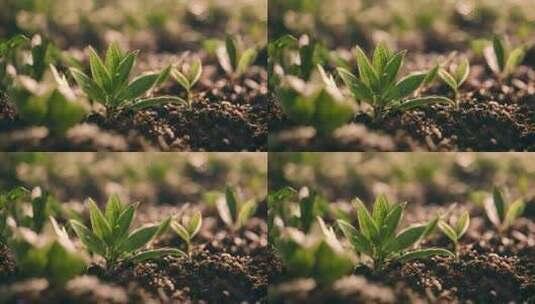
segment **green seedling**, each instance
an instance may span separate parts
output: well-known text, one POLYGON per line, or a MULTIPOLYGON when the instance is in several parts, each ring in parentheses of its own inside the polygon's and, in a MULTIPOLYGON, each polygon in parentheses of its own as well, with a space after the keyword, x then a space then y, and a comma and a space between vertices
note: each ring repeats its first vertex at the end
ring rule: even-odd
POLYGON ((91 229, 79 222, 75 220, 70 221, 71 226, 87 249, 101 256, 105 259, 107 265, 110 269, 118 264, 116 263, 125 261, 137 263, 148 259, 152 259, 168 255, 179 256, 183 256, 187 254, 177 249, 169 248, 165 248, 146 250, 142 250, 152 239, 164 233, 170 227, 171 217, 158 224, 149 224, 131 231, 130 228, 134 220, 136 208, 138 204, 123 205, 117 196, 111 196, 106 205, 104 214, 92 199, 88 199, 88 206, 90 215, 91 229))
POLYGON ((438 222, 438 217, 436 217, 426 224, 418 224, 407 227, 396 234, 396 231, 401 221, 406 204, 396 203, 391 203, 383 196, 379 196, 376 200, 374 204, 372 213, 370 214, 363 202, 358 199, 355 202, 357 211, 359 230, 344 220, 337 220, 338 225, 357 253, 363 254, 371 258, 375 269, 382 269, 386 261, 395 261, 404 262, 415 259, 437 255, 450 256, 455 256, 452 252, 442 248, 410 249, 422 239, 429 235, 435 228, 438 222))
POLYGON ((442 68, 440 69, 439 74, 440 78, 451 88, 454 94, 454 100, 457 108, 459 108, 459 102, 460 104, 459 96, 459 92, 460 88, 465 82, 467 80, 470 73, 470 65, 469 61, 465 57, 456 67, 450 66, 449 70, 442 68))
POLYGON ((450 217, 449 221, 441 220, 438 225, 439 229, 453 242, 454 246, 454 251, 457 258, 459 257, 459 243, 460 239, 464 236, 468 229, 470 224, 470 216, 468 212, 464 211, 456 220, 454 223, 450 217))
POLYGON ((176 67, 172 69, 171 74, 173 77, 181 86, 186 92, 186 101, 191 109, 192 103, 192 90, 195 85, 199 80, 202 74, 203 69, 202 62, 199 57, 195 57, 190 64, 184 65, 180 68, 176 67))
POLYGON ((249 200, 245 202, 239 202, 236 198, 235 191, 231 187, 227 187, 225 191, 225 199, 218 200, 216 204, 219 215, 222 221, 229 227, 233 230, 239 230, 253 215, 256 209, 257 205, 254 199, 249 200))
POLYGON ((201 228, 202 224, 202 215, 200 211, 196 211, 191 217, 187 218, 183 218, 179 221, 180 220, 176 219, 171 222, 171 228, 177 233, 181 240, 185 243, 186 247, 186 251, 190 257, 191 256, 192 248, 192 242, 193 238, 197 235, 201 228))
POLYGON ((77 250, 69 238, 67 233, 64 227, 60 227, 54 218, 50 217, 50 224, 46 226, 43 233, 39 234, 32 230, 22 227, 18 227, 14 229, 13 237, 9 241, 8 245, 15 259, 17 266, 17 275, 22 278, 39 277, 46 278, 52 287, 59 286, 63 286, 66 282, 82 273, 86 268, 87 264, 85 254, 77 250))
POLYGON ((419 72, 411 74, 397 81, 398 74, 402 66, 406 52, 402 51, 394 54, 383 42, 376 47, 372 60, 370 61, 362 49, 357 46, 356 53, 356 58, 359 74, 359 79, 348 70, 342 67, 337 69, 339 75, 343 81, 358 101, 366 103, 372 107, 374 116, 377 119, 383 118, 385 114, 391 111, 406 111, 418 108, 424 108, 437 103, 453 103, 450 99, 440 96, 434 96, 411 98, 409 97, 423 85, 430 82, 436 75, 436 68, 428 72, 419 72))
POLYGON ((487 47, 484 51, 484 55, 488 65, 501 82, 502 81, 510 76, 522 62, 526 54, 526 51, 524 47, 519 47, 510 51, 506 44, 503 37, 495 36, 493 40, 492 46, 487 47))
POLYGON ((13 227, 22 227, 27 228, 37 233, 41 232, 49 216, 55 215, 60 207, 58 206, 56 201, 51 198, 48 193, 44 192, 39 188, 35 188, 31 191, 23 187, 17 187, 0 195, 0 241, 6 242, 12 234, 13 227), (12 220, 10 226, 8 219, 12 220))
POLYGON ((166 81, 171 73, 171 66, 160 72, 153 72, 140 75, 129 81, 136 59, 138 55, 138 51, 123 54, 116 43, 112 43, 108 49, 104 60, 101 59, 93 48, 89 46, 89 59, 92 78, 75 68, 70 69, 72 75, 85 94, 92 100, 101 103, 106 108, 108 115, 115 113, 121 109, 141 110, 146 108, 169 103, 179 103, 186 102, 181 98, 170 96, 150 97, 144 98, 143 96, 150 90, 166 81))
POLYGON ((15 77, 12 87, 8 91, 10 98, 15 104, 21 120, 31 125, 44 126, 53 134, 63 134, 71 128, 82 121, 87 116, 87 101, 76 96, 70 87, 64 75, 60 75, 54 66, 50 65, 50 72, 46 74, 42 82, 38 82, 29 76, 21 75, 15 77))
POLYGON ((229 35, 225 40, 225 46, 218 48, 217 52, 217 56, 220 64, 224 71, 233 79, 241 77, 249 68, 255 61, 258 55, 258 50, 254 47, 246 49, 242 51, 239 48, 237 42, 235 38, 229 35))
POLYGON ((508 203, 505 199, 503 194, 503 190, 497 187, 493 188, 493 200, 486 201, 485 205, 485 209, 487 216, 491 222, 498 230, 501 234, 505 231, 522 215, 525 208, 525 203, 522 199, 518 199, 512 203, 508 203))
POLYGON ((350 274, 355 264, 354 257, 343 248, 330 232, 324 233, 332 230, 327 227, 323 227, 324 231, 323 234, 315 230, 307 235, 293 227, 289 227, 282 230, 281 235, 275 242, 275 247, 280 255, 290 275, 298 278, 305 277, 312 278, 317 282, 320 287, 327 287, 344 276, 350 274))
POLYGON ((346 99, 337 88, 319 81, 306 83, 301 79, 294 76, 286 76, 277 91, 277 95, 288 118, 296 123, 303 125, 309 125, 315 128, 320 135, 325 135, 330 133, 349 122, 354 115, 354 107, 350 100, 346 99))

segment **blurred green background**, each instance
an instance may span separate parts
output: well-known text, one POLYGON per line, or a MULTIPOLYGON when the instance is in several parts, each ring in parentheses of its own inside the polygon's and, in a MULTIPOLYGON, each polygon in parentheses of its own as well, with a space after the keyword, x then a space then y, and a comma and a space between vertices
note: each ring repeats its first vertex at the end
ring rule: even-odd
POLYGON ((270 153, 269 158, 269 186, 270 192, 289 185, 297 190, 305 186, 318 191, 330 201, 348 201, 356 197, 368 202, 373 201, 378 194, 385 193, 392 199, 414 203, 448 205, 454 203, 477 202, 485 198, 486 194, 492 190, 493 186, 505 186, 512 197, 523 197, 533 208, 535 200, 535 159, 533 154, 527 153, 270 153))
POLYGON ((16 186, 23 186, 30 188, 38 186, 50 192, 59 200, 63 202, 72 201, 81 202, 90 197, 99 202, 105 202, 110 194, 117 193, 126 201, 137 201, 155 204, 180 205, 188 202, 193 203, 209 202, 217 192, 223 191, 227 185, 238 187, 245 197, 261 200, 265 197, 267 190, 267 155, 262 153, 93 153, 0 153, 0 191, 5 191, 16 186))
POLYGON ((535 1, 515 0, 333 0, 329 1, 319 0, 269 0, 269 33, 272 40, 287 34, 298 36, 307 34, 321 41, 329 48, 352 47, 357 44, 367 48, 379 41, 386 41, 399 44, 401 48, 407 48, 411 50, 422 50, 463 49, 470 46, 478 47, 479 39, 491 37, 494 33, 506 33, 521 41, 534 40, 533 34, 535 29, 535 1))

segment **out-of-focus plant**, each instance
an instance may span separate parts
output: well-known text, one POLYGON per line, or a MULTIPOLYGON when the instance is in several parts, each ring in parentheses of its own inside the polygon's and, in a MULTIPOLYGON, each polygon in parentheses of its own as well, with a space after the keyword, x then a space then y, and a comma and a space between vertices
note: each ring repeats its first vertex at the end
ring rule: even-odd
POLYGON ((459 102, 460 104, 459 96, 459 92, 460 88, 465 82, 467 80, 470 73, 470 64, 467 58, 464 58, 456 67, 450 66, 449 70, 442 68, 440 69, 439 74, 440 78, 451 88, 454 94, 454 100, 457 108, 459 108, 459 102))
POLYGON ((243 202, 237 200, 236 195, 236 191, 231 187, 227 187, 225 191, 225 195, 224 199, 219 199, 216 203, 217 210, 221 219, 227 226, 233 230, 239 230, 253 215, 257 207, 257 202, 253 199, 243 202))
POLYGON ((124 54, 116 43, 112 43, 107 50, 104 61, 101 59, 93 48, 89 46, 89 59, 91 74, 91 78, 75 67, 70 69, 72 75, 85 94, 92 100, 101 103, 106 109, 108 116, 122 109, 140 110, 158 105, 177 102, 181 103, 185 101, 181 98, 172 96, 148 97, 143 97, 148 91, 168 80, 171 70, 170 66, 160 72, 153 72, 140 75, 129 81, 130 75, 135 64, 136 59, 138 55, 138 50, 124 54))
POLYGON ((195 57, 192 61, 184 65, 180 68, 178 67, 174 67, 171 72, 171 74, 174 78, 186 92, 186 101, 191 109, 192 103, 192 90, 195 85, 199 80, 202 74, 203 68, 201 58, 195 57))
POLYGON ((344 97, 335 84, 333 86, 331 75, 326 75, 321 68, 319 73, 323 81, 313 80, 308 83, 298 77, 292 76, 286 76, 277 90, 277 95, 285 112, 289 119, 299 124, 313 126, 320 135, 328 134, 350 121, 354 114, 354 107, 350 100, 344 97))
POLYGON ((70 87, 64 75, 60 75, 54 66, 51 65, 49 74, 46 74, 44 80, 39 82, 28 76, 22 75, 16 76, 12 85, 8 92, 11 100, 15 103, 20 118, 27 123, 32 125, 45 126, 53 134, 63 134, 72 127, 80 122, 86 117, 87 111, 87 101, 76 96, 70 87))
POLYGON ((502 81, 510 76, 522 62, 526 53, 525 47, 520 47, 510 50, 503 37, 494 36, 492 46, 488 46, 484 51, 484 55, 488 65, 498 78, 502 81))
POLYGON ((441 231, 453 242, 454 246, 454 251, 457 258, 459 257, 459 243, 460 239, 464 236, 468 229, 470 224, 470 216, 468 211, 464 211, 456 220, 454 223, 451 217, 449 220, 442 219, 440 220, 438 226, 441 231))
POLYGON ((307 234, 293 227, 288 227, 282 230, 280 237, 275 241, 275 246, 290 274, 295 277, 305 277, 312 278, 317 282, 320 287, 327 287, 345 275, 350 274, 355 264, 355 257, 343 248, 334 235, 334 232, 330 229, 321 221, 322 228, 324 231, 323 235, 316 229, 307 234))
POLYGON ((196 211, 194 214, 187 218, 183 217, 179 220, 180 219, 174 219, 171 223, 171 227, 185 244, 186 246, 186 251, 190 257, 191 256, 192 248, 192 242, 193 238, 197 235, 201 228, 202 224, 202 214, 200 211, 196 211))
POLYGON ((436 68, 426 72, 419 72, 413 73, 397 81, 397 77, 402 66, 406 51, 394 53, 384 43, 380 43, 375 50, 371 62, 362 49, 357 46, 356 51, 356 58, 359 74, 359 78, 348 70, 342 67, 337 68, 339 75, 357 100, 369 104, 373 109, 373 114, 376 119, 381 119, 387 113, 391 111, 406 111, 418 108, 428 107, 433 104, 442 103, 452 103, 451 99, 441 96, 431 96, 425 97, 409 98, 413 93, 425 83, 430 82, 436 75, 436 68))
POLYGON ((505 232, 523 213, 525 208, 525 203, 522 199, 518 199, 512 203, 508 203, 504 197, 503 190, 496 186, 493 190, 493 199, 485 201, 485 209, 487 216, 491 223, 495 226, 497 230, 501 233, 505 232))
POLYGON ((372 213, 370 214, 363 202, 356 198, 355 202, 357 213, 359 230, 342 219, 337 221, 339 227, 356 252, 367 256, 371 258, 375 269, 380 271, 384 266, 385 262, 394 260, 401 262, 437 255, 454 256, 454 254, 447 250, 442 248, 434 248, 410 249, 415 245, 423 238, 429 235, 436 227, 438 223, 438 217, 434 217, 432 220, 425 224, 418 224, 407 227, 396 234, 396 231, 401 221, 406 204, 396 203, 391 203, 383 196, 378 196, 374 204, 372 213))
POLYGON ((241 77, 254 63, 258 55, 258 50, 254 47, 249 48, 242 50, 235 37, 228 35, 225 40, 225 45, 217 49, 217 56, 220 64, 223 69, 228 75, 234 79, 241 77))
POLYGON ((130 229, 135 217, 135 212, 138 204, 123 205, 117 196, 113 195, 109 199, 106 205, 104 214, 98 207, 94 201, 90 199, 87 201, 90 215, 91 229, 76 220, 70 220, 71 226, 82 242, 90 251, 103 257, 106 261, 107 265, 110 269, 122 261, 128 261, 136 263, 151 259, 169 255, 180 256, 187 255, 178 249, 170 248, 164 248, 144 250, 142 248, 154 238, 164 233, 170 227, 171 217, 168 218, 160 223, 145 225, 132 231, 130 229))
POLYGON ((13 235, 9 240, 8 245, 12 252, 16 262, 17 268, 17 275, 21 277, 42 277, 47 279, 51 286, 61 286, 84 271, 87 265, 87 261, 85 253, 76 249, 74 245, 69 238, 67 233, 64 227, 60 227, 54 218, 50 217, 50 224, 46 226, 43 232, 39 234, 32 230, 24 227, 18 227, 14 228, 13 235))

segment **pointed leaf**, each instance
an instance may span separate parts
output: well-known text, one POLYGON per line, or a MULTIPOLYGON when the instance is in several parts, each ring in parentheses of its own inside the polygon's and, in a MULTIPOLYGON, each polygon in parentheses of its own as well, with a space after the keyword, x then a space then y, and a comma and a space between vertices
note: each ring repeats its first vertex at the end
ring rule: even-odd
POLYGON ((470 66, 469 62, 467 58, 464 58, 456 69, 454 77, 459 88, 466 81, 469 75, 470 71, 470 66))
POLYGON ((503 192, 499 188, 495 187, 493 190, 493 194, 494 204, 497 214, 501 223, 503 223, 505 219, 506 208, 506 204, 503 196, 503 192))
POLYGON ((526 52, 523 48, 518 48, 513 51, 510 54, 505 67, 505 74, 508 75, 512 74, 516 68, 517 67, 521 64, 524 59, 526 52))
POLYGON ((139 52, 135 51, 130 53, 121 61, 113 78, 114 80, 114 87, 115 91, 119 90, 127 81, 135 64, 136 59, 139 52))
POLYGON ((343 81, 353 94, 358 100, 366 102, 370 104, 373 104, 374 97, 372 96, 374 95, 371 89, 357 78, 349 71, 343 68, 338 68, 337 71, 343 81))
POLYGON ((387 200, 385 196, 381 194, 377 197, 375 202, 373 206, 372 215, 373 218, 379 228, 383 226, 384 221, 390 210, 389 202, 387 200))
POLYGON ((115 226, 116 222, 122 211, 122 205, 119 198, 116 194, 112 194, 109 198, 106 204, 105 215, 106 218, 108 222, 112 228, 115 226))
POLYGON ((391 58, 385 68, 382 79, 382 85, 386 87, 387 85, 392 84, 393 84, 398 74, 403 62, 406 52, 407 51, 403 51, 398 53, 391 58))
POLYGON ((237 219, 236 224, 238 227, 242 227, 251 217, 254 213, 256 209, 256 202, 253 200, 249 200, 242 205, 239 211, 239 213, 237 219))
POLYGON ((106 54, 105 63, 106 66, 111 75, 115 75, 114 74, 119 66, 122 59, 122 53, 117 43, 113 42, 109 47, 106 54))
POLYGON ((403 230, 392 240, 386 245, 385 251, 389 252, 394 254, 402 251, 408 248, 417 242, 421 237, 425 231, 426 225, 413 225, 403 230))
POLYGON ((117 99, 122 100, 131 101, 143 95, 154 86, 159 77, 159 73, 151 73, 136 77, 122 92, 117 99))
POLYGON ((192 238, 200 231, 202 224, 202 215, 200 211, 196 211, 193 216, 190 220, 187 226, 187 230, 191 237, 192 238))
POLYGON ((450 225, 443 221, 440 221, 438 225, 439 228, 452 242, 457 243, 459 238, 459 237, 456 232, 450 225))
POLYGON ((185 243, 190 243, 192 237, 186 228, 182 225, 176 221, 174 221, 171 223, 171 227, 185 243))
POLYGON ((381 228, 382 234, 382 239, 385 240, 390 239, 394 234, 397 228, 402 217, 403 211, 405 207, 405 204, 396 204, 393 209, 389 212, 384 221, 384 224, 382 230, 381 228))
POLYGON ((173 96, 161 96, 157 97, 142 99, 128 105, 129 108, 135 111, 137 111, 142 110, 147 108, 160 106, 168 104, 186 104, 187 102, 183 99, 179 97, 173 96))
POLYGON ((402 112, 408 111, 420 108, 426 108, 432 105, 437 104, 453 104, 454 106, 455 102, 448 98, 440 96, 430 96, 426 97, 418 98, 407 100, 394 108, 402 112))
POLYGON ((417 89, 421 86, 426 77, 426 73, 414 73, 401 79, 396 85, 388 96, 395 100, 402 99, 410 95, 417 89))
POLYGON ((193 61, 191 64, 190 69, 188 74, 188 78, 190 85, 190 87, 192 87, 200 80, 203 70, 202 62, 200 58, 196 57, 194 57, 193 61))
POLYGON ((514 224, 515 220, 521 216, 524 211, 525 207, 525 204, 523 200, 519 199, 512 203, 509 207, 506 213, 505 222, 506 222, 509 227, 513 224, 514 224))
POLYGON ((124 240, 119 249, 120 252, 133 252, 143 247, 155 236, 159 229, 159 225, 146 225, 135 230, 124 240))
POLYGON ((72 227, 78 237, 81 241, 87 248, 89 250, 102 256, 106 256, 106 246, 103 241, 99 238, 84 225, 75 220, 70 220, 71 227, 72 227))
POLYGON ((90 219, 92 227, 92 229, 98 237, 104 240, 109 244, 111 233, 111 229, 110 225, 105 217, 94 201, 90 198, 88 201, 88 206, 90 215, 90 219))
POLYGON ((234 190, 230 187, 226 187, 225 192, 225 197, 226 203, 229 213, 230 214, 232 223, 236 223, 238 216, 238 204, 236 199, 234 190))
POLYGON ((110 73, 96 52, 92 47, 89 47, 89 57, 91 73, 93 78, 97 84, 103 88, 106 92, 111 92, 112 85, 110 73))
POLYGON ((106 97, 105 93, 101 87, 95 82, 82 72, 72 67, 70 70, 73 77, 84 93, 92 100, 97 101, 104 104, 106 103, 106 97))
POLYGON ((172 72, 172 77, 188 92, 190 91, 192 86, 189 81, 187 77, 177 69, 174 69, 172 72))
POLYGON ((250 48, 243 52, 237 66, 236 73, 239 75, 243 75, 247 70, 254 62, 256 59, 258 55, 258 51, 254 48, 250 48))
POLYGON ((506 57, 505 53, 505 49, 503 40, 499 37, 495 36, 493 40, 493 46, 495 57, 496 55, 496 60, 500 69, 500 71, 504 71, 506 63, 505 58, 506 57))
POLYGON ((390 59, 391 55, 392 56, 390 51, 384 42, 380 42, 382 43, 379 43, 375 50, 373 57, 373 64, 375 69, 380 76, 383 72, 390 59))
POLYGON ((458 85, 456 79, 449 73, 446 70, 442 69, 439 71, 439 75, 442 80, 454 91, 457 92, 458 90, 458 85))
POLYGON ((137 204, 131 204, 125 208, 119 216, 116 222, 116 226, 114 228, 114 240, 120 240, 124 238, 127 234, 127 233, 130 228, 132 223, 135 216, 135 212, 137 207, 137 204))
POLYGON ((469 227, 470 221, 470 217, 468 212, 466 211, 464 211, 459 218, 455 226, 455 231, 459 239, 465 234, 469 227))
POLYGON ((363 82, 367 85, 372 88, 374 92, 378 92, 377 91, 379 84, 379 78, 375 70, 369 61, 363 50, 357 46, 356 52, 356 56, 359 72, 360 77, 363 82))
POLYGON ((356 251, 360 253, 364 253, 370 255, 373 253, 372 245, 370 241, 362 234, 351 225, 343 220, 337 220, 337 223, 344 235, 349 241, 356 251))
POLYGON ((233 71, 236 71, 238 66, 238 53, 235 40, 232 36, 228 35, 227 36, 225 42, 227 54, 233 71))
POLYGON ((358 197, 355 201, 357 208, 357 215, 359 223, 360 230, 364 236, 373 241, 377 239, 378 235, 378 228, 375 222, 369 213, 365 205, 358 197))

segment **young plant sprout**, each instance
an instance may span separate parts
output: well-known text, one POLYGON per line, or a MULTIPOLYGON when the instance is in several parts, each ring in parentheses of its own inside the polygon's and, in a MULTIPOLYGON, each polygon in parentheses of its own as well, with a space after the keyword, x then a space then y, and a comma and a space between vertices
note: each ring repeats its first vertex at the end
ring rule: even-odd
POLYGON ((426 224, 418 224, 407 227, 396 234, 396 231, 401 221, 406 204, 396 203, 391 203, 383 196, 378 196, 374 204, 372 213, 370 214, 363 202, 358 199, 354 202, 356 203, 359 230, 344 220, 337 220, 338 225, 357 253, 365 254, 373 260, 374 269, 382 269, 386 261, 395 261, 405 262, 414 259, 437 255, 454 256, 454 254, 448 250, 440 248, 410 249, 423 238, 427 236, 433 231, 437 224, 438 218, 436 217, 426 224))
MULTIPOLYGON (((338 89, 330 83, 325 83, 325 79, 331 81, 331 79, 328 75, 324 74, 323 82, 318 81, 306 83, 301 79, 294 76, 286 76, 282 81, 282 83, 277 91, 277 95, 281 102, 283 108, 289 119, 299 124, 313 126, 320 135, 329 134, 338 128, 349 122, 354 115, 354 107, 350 100, 344 97, 338 89)), ((320 75, 322 70, 320 69, 320 75)))
POLYGON ((238 202, 236 198, 235 191, 231 187, 227 187, 225 191, 225 199, 217 200, 217 209, 220 217, 225 224, 233 230, 238 230, 251 218, 254 213, 256 209, 256 202, 252 199, 245 202, 238 202))
POLYGON ((192 246, 192 241, 194 237, 198 234, 202 225, 202 215, 200 211, 196 211, 192 216, 186 219, 182 218, 180 222, 177 218, 171 222, 171 227, 178 235, 182 241, 184 241, 188 255, 191 256, 192 246))
POLYGON ((526 51, 524 47, 519 47, 512 50, 513 51, 509 50, 505 42, 503 37, 495 36, 493 39, 493 44, 484 50, 484 55, 488 65, 490 68, 498 78, 501 81, 509 77, 522 62, 526 54, 526 51))
POLYGON ((226 37, 225 46, 218 49, 217 52, 217 56, 220 64, 224 71, 233 79, 241 77, 255 61, 258 55, 258 51, 255 47, 249 48, 242 51, 238 48, 237 42, 235 38, 230 35, 226 37))
POLYGON ((488 200, 485 204, 485 209, 487 216, 493 225, 497 228, 500 233, 502 233, 508 229, 522 214, 525 208, 525 203, 522 199, 518 199, 512 203, 508 203, 505 199, 503 194, 503 190, 497 187, 493 188, 493 200, 488 200))
POLYGON ((359 79, 348 70, 342 67, 337 69, 339 75, 349 89, 358 101, 364 102, 370 105, 373 109, 374 117, 380 119, 389 111, 406 111, 431 105, 438 103, 453 103, 450 99, 439 96, 434 96, 415 98, 409 98, 413 93, 425 83, 429 82, 429 79, 434 77, 435 69, 428 72, 419 72, 411 74, 397 81, 397 77, 402 66, 406 51, 399 52, 395 54, 383 43, 380 43, 375 50, 372 61, 369 60, 363 50, 357 46, 356 51, 356 57, 359 73, 359 79))
POLYGON ((78 251, 70 239, 64 227, 60 227, 54 218, 50 217, 50 222, 41 234, 24 227, 14 227, 13 237, 9 241, 9 246, 17 264, 18 275, 25 278, 34 278, 38 277, 45 278, 52 287, 62 286, 71 279, 81 274, 85 269, 87 265, 86 256, 83 252, 78 251))
POLYGON ((188 64, 181 67, 180 69, 176 67, 172 69, 171 74, 175 80, 179 83, 186 92, 186 101, 191 109, 192 103, 192 89, 199 80, 202 74, 203 67, 200 58, 196 57, 188 64))
POLYGON ((82 90, 90 99, 98 102, 105 106, 108 115, 116 112, 121 109, 125 109, 140 110, 157 105, 175 102, 185 102, 181 98, 170 96, 153 97, 143 98, 146 93, 153 88, 165 82, 168 78, 171 71, 171 66, 160 72, 147 73, 134 78, 130 83, 129 78, 135 64, 136 59, 138 55, 138 51, 123 54, 115 42, 108 47, 104 62, 92 47, 89 48, 89 58, 92 79, 81 71, 75 68, 70 69, 72 75, 82 90))
POLYGON ((438 225, 439 229, 453 242, 455 254, 458 259, 459 255, 459 242, 460 240, 468 230, 470 222, 470 216, 468 212, 464 211, 457 219, 454 224, 450 218, 449 222, 441 220, 438 225))
POLYGON ((439 74, 440 78, 451 88, 454 94, 454 100, 457 108, 459 108, 459 102, 460 104, 459 95, 459 91, 460 87, 464 84, 468 77, 470 72, 470 64, 468 59, 464 58, 456 68, 450 67, 449 71, 444 68, 440 68, 439 74))
POLYGON ((15 103, 21 120, 32 125, 45 126, 53 134, 64 134, 72 127, 79 123, 86 117, 87 111, 87 101, 76 96, 70 87, 64 75, 60 75, 54 66, 50 65, 50 72, 46 74, 42 82, 38 82, 29 76, 21 75, 16 76, 12 86, 8 92, 11 99, 15 103))
POLYGON ((182 256, 187 254, 177 249, 166 248, 147 250, 141 250, 144 246, 157 236, 162 234, 170 225, 171 217, 158 224, 152 224, 146 225, 132 231, 129 231, 134 219, 136 209, 138 204, 123 205, 116 195, 110 197, 106 205, 104 214, 98 207, 94 201, 89 198, 88 205, 90 215, 91 229, 79 222, 75 220, 70 221, 71 226, 87 249, 103 257, 106 261, 108 267, 113 267, 119 262, 124 261, 139 262, 168 255, 182 256))

